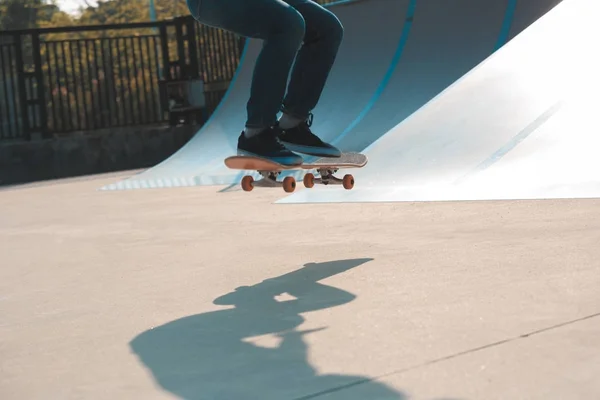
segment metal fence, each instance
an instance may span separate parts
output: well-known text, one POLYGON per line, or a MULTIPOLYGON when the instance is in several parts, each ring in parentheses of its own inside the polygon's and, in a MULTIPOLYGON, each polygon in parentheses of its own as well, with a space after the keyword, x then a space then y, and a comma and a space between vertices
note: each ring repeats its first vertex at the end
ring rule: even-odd
POLYGON ((126 126, 150 124, 167 121, 169 105, 165 102, 164 83, 198 79, 203 80, 207 111, 211 112, 222 97, 238 65, 244 39, 224 31, 200 25, 190 15, 166 21, 120 25, 53 28, 4 32, 0 32, 0 139, 30 139, 32 134, 38 133, 45 137, 54 134, 126 126))
POLYGON ((158 122, 162 119, 156 91, 160 69, 160 56, 157 46, 159 41, 156 36, 144 35, 113 38, 60 40, 42 43, 44 82, 48 91, 46 95, 48 128, 52 132, 62 132, 158 122))

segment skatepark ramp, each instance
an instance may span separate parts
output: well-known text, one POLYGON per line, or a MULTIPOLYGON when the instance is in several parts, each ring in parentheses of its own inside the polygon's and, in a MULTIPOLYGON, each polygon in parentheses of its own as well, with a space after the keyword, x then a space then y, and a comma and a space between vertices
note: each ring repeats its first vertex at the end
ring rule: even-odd
MULTIPOLYGON (((332 142, 345 151, 361 151, 421 107, 553 7, 559 0, 422 0, 358 0, 336 3, 329 7, 341 20, 345 28, 345 36, 337 59, 318 107, 314 111, 314 131, 325 140, 332 142)), ((158 165, 129 179, 104 187, 108 190, 238 183, 242 173, 228 169, 222 164, 225 157, 235 154, 238 137, 244 125, 247 101, 254 63, 261 46, 261 41, 249 39, 236 75, 220 105, 203 128, 179 151, 158 165)))
POLYGON ((564 0, 551 11, 472 71, 365 150, 370 162, 363 170, 355 170, 356 188, 350 191, 328 188, 304 190, 284 199, 279 203, 322 202, 340 202, 521 199, 596 197, 600 195, 600 158, 596 157, 600 142, 600 131, 595 117, 598 113, 600 86, 600 61, 595 50, 600 33, 600 3, 596 0, 564 0))

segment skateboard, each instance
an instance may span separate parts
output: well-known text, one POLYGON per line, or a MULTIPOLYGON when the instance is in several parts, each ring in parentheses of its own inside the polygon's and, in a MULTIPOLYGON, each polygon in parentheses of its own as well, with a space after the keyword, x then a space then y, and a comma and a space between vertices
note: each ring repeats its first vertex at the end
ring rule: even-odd
POLYGON ((358 153, 343 153, 341 157, 330 158, 326 157, 319 158, 313 162, 309 162, 293 166, 283 165, 263 158, 248 156, 230 156, 224 160, 225 165, 231 169, 242 170, 256 170, 263 178, 254 182, 253 176, 249 175, 244 176, 241 182, 242 189, 245 191, 251 191, 256 186, 265 186, 269 187, 278 186, 282 186, 285 192, 292 193, 296 187, 296 182, 294 177, 290 176, 285 177, 281 182, 277 180, 278 176, 285 171, 296 170, 314 170, 318 174, 318 178, 311 172, 306 173, 303 179, 303 183, 306 188, 312 188, 317 183, 325 185, 334 184, 341 184, 345 189, 349 190, 354 187, 354 177, 350 174, 346 174, 342 179, 335 176, 339 169, 354 168, 362 168, 367 164, 368 159, 365 155, 358 153))

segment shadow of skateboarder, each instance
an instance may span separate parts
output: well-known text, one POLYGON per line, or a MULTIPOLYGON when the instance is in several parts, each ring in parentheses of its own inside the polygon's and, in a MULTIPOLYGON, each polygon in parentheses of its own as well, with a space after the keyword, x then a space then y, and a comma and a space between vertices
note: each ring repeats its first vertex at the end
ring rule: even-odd
POLYGON ((130 344, 133 351, 150 371, 162 388, 183 399, 232 400, 306 399, 324 396, 328 399, 405 399, 404 395, 378 382, 369 381, 366 377, 329 374, 319 375, 307 360, 307 346, 302 336, 327 328, 296 330, 304 321, 302 313, 343 305, 355 299, 355 294, 318 282, 361 265, 372 259, 354 259, 322 263, 309 263, 299 270, 249 286, 241 287, 216 299, 214 304, 234 306, 233 308, 209 312, 179 319, 140 334, 130 344), (269 334, 275 336, 279 344, 268 348, 249 343, 248 338, 269 334), (284 293, 290 294, 295 299, 278 302, 275 297, 284 293))

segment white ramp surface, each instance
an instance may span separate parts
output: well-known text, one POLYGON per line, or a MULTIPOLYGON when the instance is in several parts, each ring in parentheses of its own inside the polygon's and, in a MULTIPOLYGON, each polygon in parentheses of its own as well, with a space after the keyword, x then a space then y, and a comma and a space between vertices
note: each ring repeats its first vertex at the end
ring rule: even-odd
POLYGON ((305 190, 279 201, 283 203, 306 202, 346 202, 562 198, 579 197, 596 197, 600 195, 600 158, 594 157, 600 144, 600 132, 596 118, 600 104, 598 97, 600 90, 600 61, 596 50, 600 36, 600 3, 596 0, 565 0, 533 25, 467 75, 368 148, 369 163, 363 170, 355 170, 356 185, 352 192, 329 187, 305 190))

